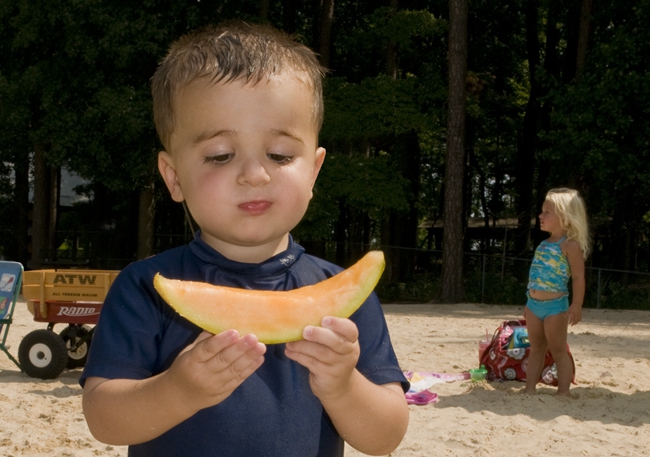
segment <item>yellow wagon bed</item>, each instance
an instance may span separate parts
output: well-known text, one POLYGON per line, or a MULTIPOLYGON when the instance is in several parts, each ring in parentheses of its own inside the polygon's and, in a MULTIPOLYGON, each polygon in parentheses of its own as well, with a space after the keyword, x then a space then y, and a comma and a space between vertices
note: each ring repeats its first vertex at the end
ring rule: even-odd
POLYGON ((97 323, 103 302, 111 285, 120 272, 116 270, 49 269, 24 271, 22 291, 28 307, 35 321, 48 323, 47 329, 33 331, 24 337, 19 348, 19 360, 23 371, 30 376, 45 379, 55 379, 66 367, 70 369, 84 366, 94 330, 91 326, 97 323), (54 326, 59 323, 67 326, 58 334, 54 332, 54 326))

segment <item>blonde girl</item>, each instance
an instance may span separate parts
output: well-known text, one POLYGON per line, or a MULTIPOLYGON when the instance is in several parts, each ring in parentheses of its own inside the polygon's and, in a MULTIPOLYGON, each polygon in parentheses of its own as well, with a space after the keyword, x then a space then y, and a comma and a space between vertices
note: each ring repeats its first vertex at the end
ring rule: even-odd
POLYGON ((565 188, 550 189, 547 194, 539 216, 541 229, 551 235, 537 247, 530 270, 527 295, 528 299, 524 313, 526 319, 530 344, 525 394, 534 394, 542 371, 546 352, 550 350, 556 363, 558 380, 558 395, 568 396, 573 373, 573 363, 567 351, 567 335, 568 325, 576 325, 582 319, 582 308, 585 290, 585 259, 589 253, 590 238, 584 201, 576 190, 565 188), (572 290, 570 305, 568 287, 571 278, 572 290))

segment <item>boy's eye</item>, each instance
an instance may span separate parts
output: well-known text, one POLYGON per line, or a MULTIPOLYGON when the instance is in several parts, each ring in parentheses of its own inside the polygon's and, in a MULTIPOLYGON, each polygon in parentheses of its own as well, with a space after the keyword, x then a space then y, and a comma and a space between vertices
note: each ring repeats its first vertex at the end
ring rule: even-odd
POLYGON ((293 158, 290 156, 279 154, 268 153, 267 156, 269 159, 275 163, 280 164, 286 164, 291 162, 293 158))
POLYGON ((235 154, 231 153, 227 153, 225 154, 219 154, 211 156, 206 156, 204 159, 204 163, 226 164, 227 163, 231 161, 235 154))

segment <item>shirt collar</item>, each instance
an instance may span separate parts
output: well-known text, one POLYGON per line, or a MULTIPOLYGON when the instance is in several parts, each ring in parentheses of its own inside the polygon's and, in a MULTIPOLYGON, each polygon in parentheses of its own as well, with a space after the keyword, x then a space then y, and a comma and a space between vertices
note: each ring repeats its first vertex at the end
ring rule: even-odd
POLYGON ((290 234, 288 248, 284 251, 260 263, 246 263, 234 261, 227 258, 203 241, 200 236, 201 232, 199 229, 195 234, 194 240, 188 245, 195 255, 205 263, 227 271, 235 272, 242 275, 261 276, 273 276, 283 274, 300 258, 304 251, 303 247, 295 243, 290 234))

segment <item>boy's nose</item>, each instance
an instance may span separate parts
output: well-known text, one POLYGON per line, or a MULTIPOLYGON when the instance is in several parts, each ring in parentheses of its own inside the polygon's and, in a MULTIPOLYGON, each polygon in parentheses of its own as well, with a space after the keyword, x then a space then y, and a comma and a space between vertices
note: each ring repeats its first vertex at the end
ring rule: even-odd
POLYGON ((249 160, 244 163, 238 178, 238 183, 244 185, 249 185, 255 187, 270 182, 270 177, 267 171, 261 162, 256 160, 249 160))

